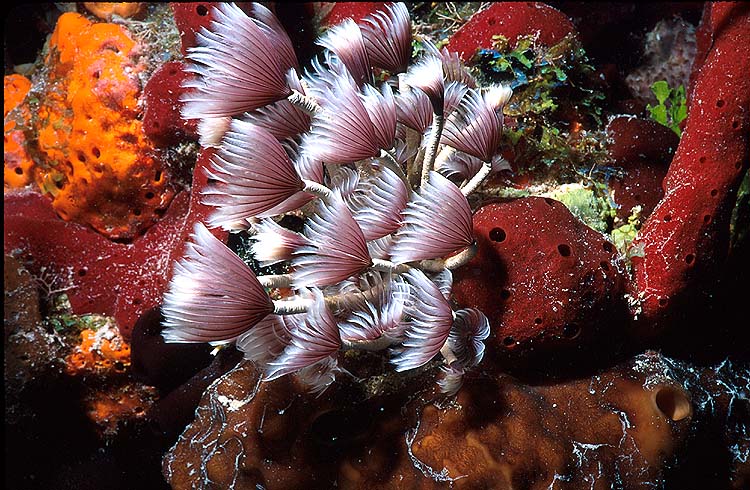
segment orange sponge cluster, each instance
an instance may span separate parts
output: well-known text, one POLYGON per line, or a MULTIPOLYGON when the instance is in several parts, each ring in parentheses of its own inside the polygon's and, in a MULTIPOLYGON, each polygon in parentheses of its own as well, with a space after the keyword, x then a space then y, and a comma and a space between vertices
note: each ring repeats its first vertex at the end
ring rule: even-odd
POLYGON ((61 16, 51 37, 46 62, 49 72, 44 91, 40 96, 34 127, 38 134, 38 149, 44 160, 37 172, 36 179, 41 189, 52 196, 54 209, 64 219, 87 224, 112 239, 131 239, 155 221, 164 211, 174 195, 166 170, 155 156, 153 146, 143 132, 139 99, 142 90, 139 75, 144 69, 135 63, 138 46, 123 27, 108 23, 93 23, 77 13, 67 13, 61 16))
POLYGON ((114 328, 104 327, 98 330, 85 329, 81 331, 81 342, 66 359, 66 369, 69 375, 104 374, 115 372, 123 372, 130 364, 130 346, 114 328))
POLYGON ((130 345, 124 340, 113 321, 96 329, 85 329, 80 332, 80 342, 65 359, 65 372, 70 376, 84 380, 85 388, 81 402, 87 416, 93 423, 97 431, 105 439, 116 436, 124 423, 145 417, 147 410, 155 401, 158 394, 155 388, 133 381, 129 374, 131 359, 130 345))
POLYGON ((21 105, 31 87, 31 81, 22 75, 15 74, 4 76, 4 189, 24 187, 32 182, 33 161, 26 152, 24 132, 17 125, 19 117, 24 126, 29 123, 29 112, 27 107, 21 105))

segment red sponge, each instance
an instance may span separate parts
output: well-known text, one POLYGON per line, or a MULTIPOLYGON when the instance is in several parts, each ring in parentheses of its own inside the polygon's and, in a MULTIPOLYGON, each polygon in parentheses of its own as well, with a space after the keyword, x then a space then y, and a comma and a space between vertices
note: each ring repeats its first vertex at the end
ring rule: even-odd
POLYGON ((537 35, 539 43, 546 46, 551 46, 556 44, 569 34, 576 32, 572 23, 566 15, 554 8, 544 3, 538 2, 497 2, 488 8, 473 15, 451 38, 448 48, 458 53, 465 62, 471 60, 479 48, 492 48, 494 35, 501 35, 507 38, 513 47, 518 37, 525 35, 537 35))
POLYGON ((460 305, 477 307, 485 313, 490 321, 492 336, 488 341, 488 349, 505 351, 526 350, 533 347, 541 351, 551 347, 572 347, 592 339, 599 328, 611 324, 610 317, 624 318, 621 297, 623 282, 614 262, 616 255, 614 247, 602 234, 593 230, 572 215, 561 202, 549 198, 529 197, 482 206, 474 215, 474 232, 479 248, 478 254, 471 262, 455 271, 453 294, 460 305))
POLYGON ((750 128, 750 59, 746 51, 750 41, 750 3, 723 4, 710 2, 707 6, 713 12, 702 19, 710 21, 713 43, 696 77, 685 130, 665 180, 665 196, 648 219, 631 247, 637 256, 633 258, 635 284, 633 294, 638 300, 633 309, 639 332, 644 335, 657 334, 676 321, 676 314, 698 304, 717 278, 728 251, 729 223, 741 179, 748 167, 750 128))

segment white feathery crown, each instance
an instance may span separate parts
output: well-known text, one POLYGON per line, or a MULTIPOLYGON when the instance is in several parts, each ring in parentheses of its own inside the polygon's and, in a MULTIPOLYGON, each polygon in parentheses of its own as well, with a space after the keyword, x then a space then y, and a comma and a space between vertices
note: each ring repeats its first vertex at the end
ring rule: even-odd
POLYGON ((489 320, 475 308, 454 311, 451 302, 452 274, 449 267, 459 267, 475 254, 471 205, 457 183, 471 179, 479 184, 489 163, 496 172, 504 163, 498 152, 502 139, 503 109, 513 92, 502 84, 480 90, 457 54, 425 42, 426 54, 412 61, 412 31, 406 3, 393 3, 357 22, 350 18, 327 30, 316 42, 325 50, 301 71, 290 39, 272 12, 261 5, 220 4, 212 10, 214 21, 197 35, 198 46, 188 51, 189 71, 194 77, 184 84, 182 117, 198 120, 199 144, 213 152, 202 202, 214 208, 206 224, 242 233, 249 243, 247 263, 201 224, 197 225, 182 259, 177 262, 164 299, 164 339, 170 342, 204 342, 233 344, 264 372, 265 382, 293 374, 314 393, 321 393, 344 371, 341 350, 358 349, 390 354, 396 372, 440 366, 438 385, 444 393, 455 394, 467 373, 481 361, 489 333, 489 320), (278 217, 291 212, 304 220, 296 232, 284 227, 278 217), (271 300, 267 287, 285 290, 286 300, 271 300), (274 274, 255 275, 255 269, 273 266, 274 274))

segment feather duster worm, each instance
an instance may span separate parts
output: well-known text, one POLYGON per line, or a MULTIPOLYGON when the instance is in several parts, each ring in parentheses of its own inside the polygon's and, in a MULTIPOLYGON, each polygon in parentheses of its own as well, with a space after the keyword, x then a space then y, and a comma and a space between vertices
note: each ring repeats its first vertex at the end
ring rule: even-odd
POLYGON ((197 223, 184 258, 176 263, 169 289, 165 295, 162 310, 165 317, 163 337, 170 342, 227 342, 237 338, 273 311, 273 303, 250 268, 233 252, 212 235, 203 224, 197 223))
POLYGON ((244 262, 200 224, 183 260, 177 263, 164 306, 166 341, 235 343, 244 356, 264 370, 266 381, 292 374, 313 392, 323 392, 342 372, 338 355, 343 349, 391 353, 396 372, 419 368, 441 357, 444 363, 437 382, 444 393, 456 393, 465 373, 481 361, 488 332, 487 318, 475 309, 453 311, 450 301, 452 275, 449 269, 460 266, 475 250, 470 206, 462 189, 432 168, 442 142, 441 172, 467 181, 495 157, 502 126, 502 108, 511 92, 500 87, 480 92, 456 54, 429 45, 425 56, 411 65, 411 32, 407 8, 399 2, 358 22, 347 20, 325 33, 317 42, 325 49, 300 76, 290 42, 272 13, 256 3, 249 7, 250 17, 235 6, 222 4, 215 9, 215 21, 199 35, 199 46, 188 53, 194 79, 185 85, 183 118, 199 120, 200 144, 216 147, 203 200, 215 209, 206 222, 210 226, 250 232, 252 256, 263 266, 287 267, 288 274, 256 276, 244 262), (302 234, 283 227, 273 218, 307 205, 302 234), (271 301, 265 287, 292 287, 289 299, 271 301), (417 190, 408 185, 412 167, 424 176, 417 190), (374 85, 373 67, 386 80, 378 87, 374 85), (444 117, 449 117, 447 133, 441 142, 444 117))
POLYGON ((414 194, 403 212, 404 218, 402 226, 395 234, 395 243, 391 249, 391 259, 396 263, 404 263, 419 260, 439 258, 471 246, 473 242, 471 210, 465 198, 454 184, 436 172, 432 172, 428 181, 419 194, 414 194))

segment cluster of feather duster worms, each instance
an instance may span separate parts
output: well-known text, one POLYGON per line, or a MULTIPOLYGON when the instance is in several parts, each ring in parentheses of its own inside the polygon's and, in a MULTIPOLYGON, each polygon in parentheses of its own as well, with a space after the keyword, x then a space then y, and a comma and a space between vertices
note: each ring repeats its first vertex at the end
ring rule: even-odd
POLYGON ((317 42, 325 49, 302 74, 290 39, 272 12, 257 3, 245 11, 230 3, 216 6, 211 25, 198 34, 198 45, 187 54, 193 79, 186 83, 182 118, 197 119, 201 146, 215 148, 210 170, 211 186, 204 192, 203 201, 215 208, 205 225, 250 233, 254 258, 262 264, 288 263, 289 274, 258 275, 202 224, 197 225, 182 260, 177 262, 162 308, 165 318, 164 338, 171 342, 233 343, 264 370, 266 381, 293 373, 315 393, 326 389, 344 370, 338 363, 339 352, 353 349, 385 352, 396 371, 412 370, 442 358, 438 383, 443 393, 456 393, 464 375, 481 361, 490 326, 484 314, 476 309, 453 310, 450 300, 452 272, 476 254, 468 196, 493 172, 508 164, 497 154, 502 140, 503 109, 512 91, 503 85, 480 88, 456 54, 423 41, 424 53, 412 64, 412 26, 406 6, 397 2, 358 22, 349 19, 325 32, 317 42), (312 207, 301 234, 283 227, 273 218, 308 205, 312 207), (294 295, 273 301, 266 288, 291 287, 294 295))

